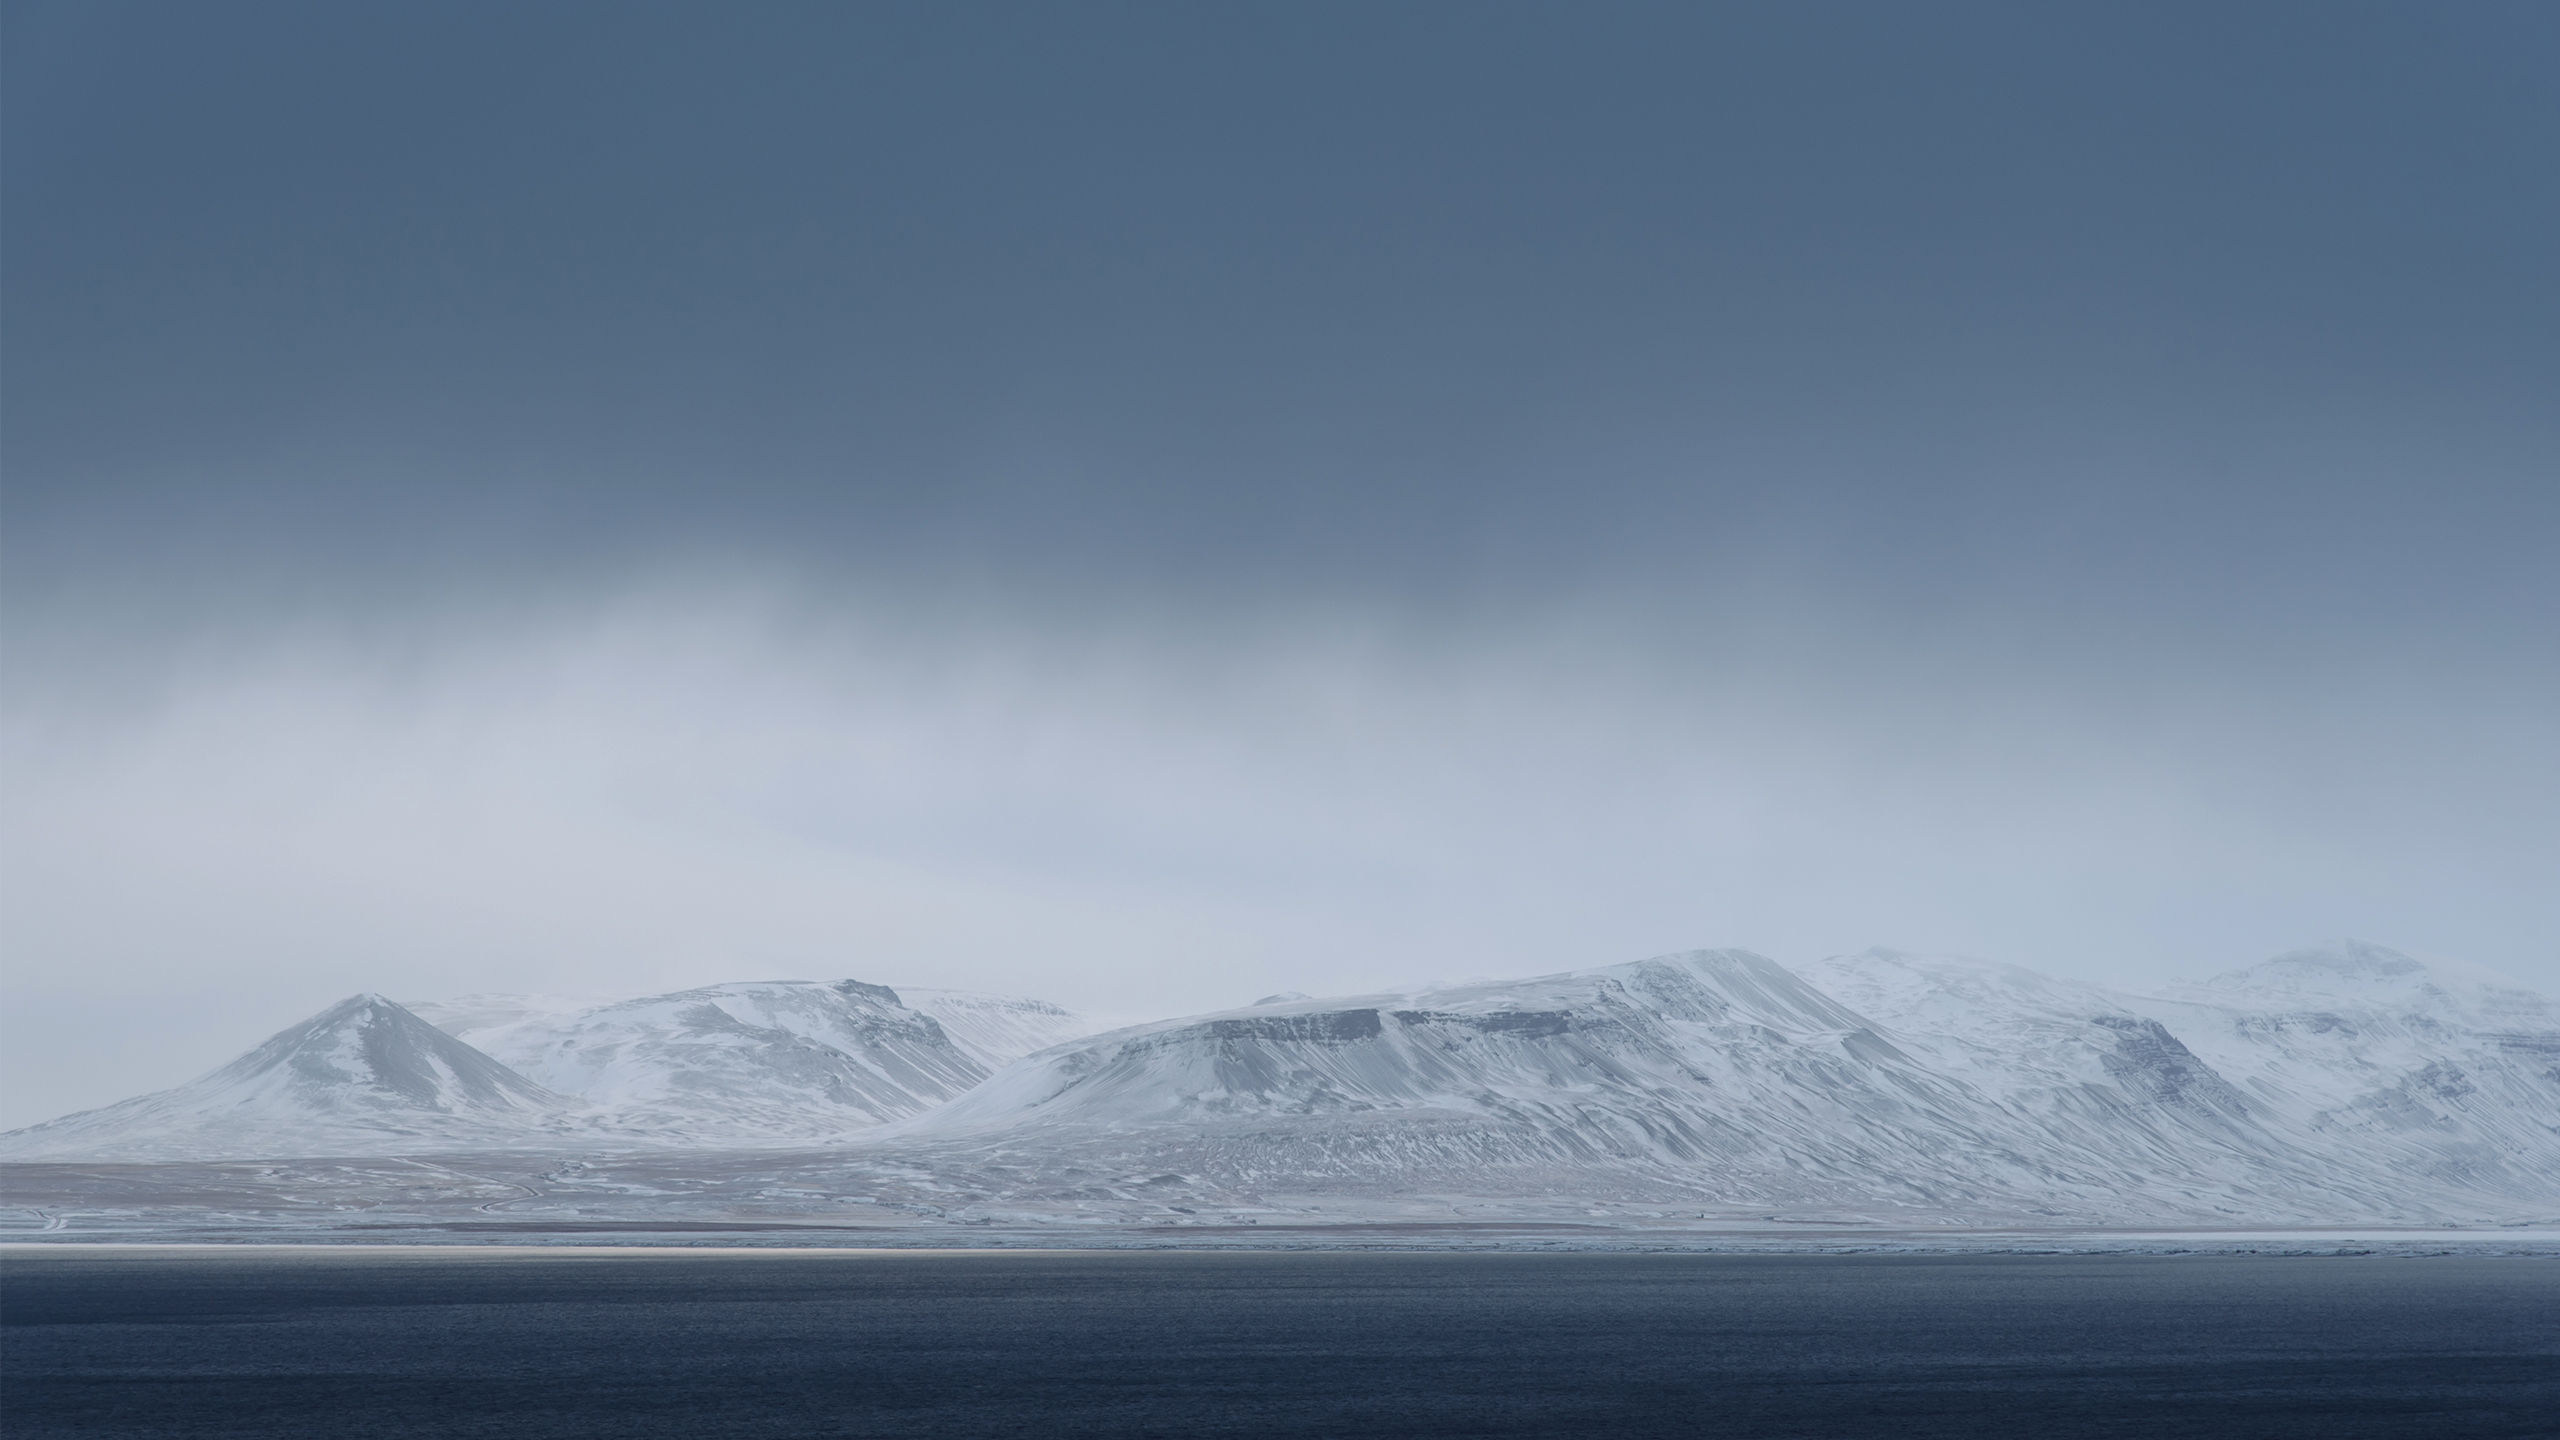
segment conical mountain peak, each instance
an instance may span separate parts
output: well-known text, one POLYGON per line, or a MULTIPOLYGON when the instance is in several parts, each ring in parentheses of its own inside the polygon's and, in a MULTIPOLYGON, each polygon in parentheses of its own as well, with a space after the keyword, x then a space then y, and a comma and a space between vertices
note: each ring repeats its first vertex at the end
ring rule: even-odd
POLYGON ((22 1159, 58 1153, 155 1159, 213 1149, 241 1155, 368 1153, 456 1144, 507 1144, 546 1137, 546 1124, 568 1109, 568 1102, 377 993, 356 994, 275 1035, 229 1064, 186 1085, 0 1136, 0 1154, 22 1159))

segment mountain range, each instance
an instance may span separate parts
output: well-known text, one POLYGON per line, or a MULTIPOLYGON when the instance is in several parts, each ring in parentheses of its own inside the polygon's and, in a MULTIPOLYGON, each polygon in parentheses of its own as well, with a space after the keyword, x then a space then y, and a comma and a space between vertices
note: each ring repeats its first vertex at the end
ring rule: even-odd
POLYGON ((1035 1000, 843 982, 745 982, 628 1000, 484 995, 404 1007, 374 995, 344 1001, 192 1084, 0 1136, 0 1160, 196 1161, 467 1152, 565 1157, 547 1179, 625 1163, 693 1179, 788 1161, 798 1179, 774 1193, 882 1205, 889 1188, 994 1214, 1249 1214, 1357 1204, 1522 1210, 1586 1205, 1814 1213, 1879 1223, 1952 1224, 1989 1217, 2076 1223, 2454 1223, 2560 1215, 2560 1005, 2489 971, 2345 941, 2167 992, 2130 994, 1987 962, 1874 950, 1790 967, 1741 950, 1701 951, 1548 976, 1327 999, 1284 994, 1236 1010, 1117 1028, 1035 1000))

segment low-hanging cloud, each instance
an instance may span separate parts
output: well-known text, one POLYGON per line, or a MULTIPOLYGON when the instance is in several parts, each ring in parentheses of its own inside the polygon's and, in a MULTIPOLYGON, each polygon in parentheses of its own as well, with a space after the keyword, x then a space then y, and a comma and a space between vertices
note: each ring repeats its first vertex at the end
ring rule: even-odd
POLYGON ((2208 972, 2326 932, 2375 932, 2549 978, 2539 915, 2515 904, 2526 876, 2558 859, 2533 817, 2554 783, 2537 735, 2407 691, 2326 695, 2117 656, 2020 675, 1945 637, 1925 648, 1860 641, 1847 617, 1800 613, 1711 636, 1648 634, 1641 606, 1593 599, 1478 629, 1334 612, 1105 624, 1091 617, 915 616, 912 602, 711 580, 399 623, 399 636, 312 626, 189 642, 144 688, 86 680, 68 645, 10 713, 12 949, 18 955, 13 1122, 204 1069, 268 1024, 358 989, 430 997, 480 990, 636 993, 739 977, 836 976, 1025 992, 1129 1016, 1223 1006, 1280 988, 1319 992, 1576 966, 1709 943, 1804 957, 1877 943, 1974 951, 2067 972, 2136 979, 2208 972))
POLYGON ((2554 980, 2560 525, 2560 300, 2553 146, 2550 7, 1314 5, 680 6, 90 2, 8 10, 4 374, 7 1121, 170 1083, 349 991, 642 990, 767 974, 1011 989, 1127 1014, 1741 943, 1787 958, 1888 942, 2127 980, 2209 971, 2339 932, 2554 980))

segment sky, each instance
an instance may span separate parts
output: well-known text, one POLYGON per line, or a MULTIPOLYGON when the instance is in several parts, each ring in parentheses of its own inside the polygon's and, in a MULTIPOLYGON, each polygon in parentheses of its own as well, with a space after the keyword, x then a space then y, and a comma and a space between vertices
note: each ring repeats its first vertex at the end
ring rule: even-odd
POLYGON ((5 1027, 0 1125, 181 1082, 346 994, 643 993, 726 980, 836 977, 1024 993, 1130 1018, 1739 945, 1788 961, 1888 944, 2136 986, 2204 976, 2337 935, 2470 960, 2560 992, 2560 11, 2543 4, 1166 4, 136 3, 9 0, 0 140, 5 1027))

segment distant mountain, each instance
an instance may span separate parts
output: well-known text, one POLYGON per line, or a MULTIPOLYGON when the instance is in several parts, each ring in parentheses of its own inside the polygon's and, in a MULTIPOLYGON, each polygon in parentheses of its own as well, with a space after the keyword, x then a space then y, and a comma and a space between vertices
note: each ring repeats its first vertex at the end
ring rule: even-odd
POLYGON ((2126 1004, 2174 1031, 2278 1125, 2359 1170, 2394 1175, 2402 1184, 2541 1200, 2544 1213, 2560 1212, 2560 1005, 2491 970, 2461 962, 2419 959, 2368 943, 2341 940, 2126 1004))
POLYGON ((1655 1196, 1714 1206, 1857 1207, 1911 1217, 2044 1207, 2076 1215, 2117 1208, 2144 1176, 2087 1144, 2056 1145, 2048 1129, 2018 1123, 1983 1093, 1906 1051, 1876 1025, 1770 960, 1741 951, 1707 951, 1528 980, 1322 1001, 1287 1001, 1094 1036, 1018 1063, 966 1097, 881 1138, 1002 1149, 1007 1163, 1026 1167, 1154 1169, 1246 1188, 1400 1194, 1655 1196))
MULTIPOLYGON (((764 1144, 836 1138, 904 1118, 951 1099, 987 1077, 988 1065, 952 1038, 933 1015, 909 1007, 888 987, 846 980, 732 983, 628 1000, 584 1001, 544 997, 473 996, 417 1008, 453 1034, 543 1085, 582 1102, 593 1127, 652 1144, 764 1144)), ((976 1026, 992 1038, 1002 1033, 997 1019, 976 1026)), ((1035 1010, 1020 1022, 1026 1030, 1040 1018, 1035 1010)))
POLYGON ((860 1205, 942 1216, 954 1207, 1073 1223, 1198 1214, 1581 1215, 1587 1205, 1662 1216, 1795 1217, 1897 1224, 2433 1224, 2560 1217, 2560 1004, 2485 970, 2344 941, 2161 994, 2135 995, 1988 962, 1875 950, 1788 967, 1740 950, 1702 951, 1534 978, 1325 999, 1283 994, 1234 1010, 1084 1035, 1092 1021, 1041 1001, 844 982, 741 982, 634 1000, 474 995, 409 1011, 373 995, 347 1001, 191 1085, 0 1136, 4 1158, 215 1159, 547 1148, 584 1153, 526 1182, 581 1215, 648 1216, 717 1192, 761 1214, 860 1205), (650 1180, 582 1191, 592 1162, 617 1149, 650 1180))
POLYGON ((71 1156, 136 1160, 217 1156, 242 1158, 385 1154, 553 1142, 578 1132, 573 1103, 443 1032, 382 995, 356 995, 280 1033, 224 1067, 185 1085, 0 1135, 0 1158, 25 1159, 71 1156))
POLYGON ((2559 1171, 2380 1168, 2228 1078, 2130 998, 2004 966, 1872 952, 1791 970, 1744 951, 1708 951, 1534 979, 1322 1001, 1288 1000, 1088 1037, 1015 1064, 957 1102, 876 1136, 877 1145, 941 1147, 951 1164, 1003 1165, 1018 1175, 1161 1171, 1204 1193, 1648 1198, 1929 1221, 1994 1215, 2193 1222, 2414 1218, 2513 1212, 2560 1195, 2559 1171))
POLYGON ((902 986, 896 993, 909 1008, 934 1017, 954 1044, 992 1072, 1026 1055, 1107 1027, 1079 1012, 1041 1000, 943 989, 902 986))
POLYGON ((2494 971, 2458 962, 2421 960, 2366 942, 2340 941, 2159 994, 2112 991, 1991 962, 1872 951, 1798 967, 1815 983, 1876 1021, 1931 1065, 2058 1127, 2096 1126, 2127 1154, 2149 1154, 2158 1173, 2210 1177, 2212 1167, 2186 1155, 2179 1133, 2257 1155, 2269 1172, 2312 1170, 2324 1189, 2359 1197, 2377 1213, 2560 1212, 2560 1006, 2494 971))
POLYGON ((2074 1143, 2083 1134, 2106 1133, 2109 1146, 2121 1146, 2137 1131, 2146 1150, 2184 1146, 2195 1141, 2264 1147, 2259 1108, 2159 1022, 2130 1008, 2127 996, 2005 964, 1875 949, 1794 967, 1810 982, 1879 1025, 1908 1051, 2012 1117, 2029 1118, 2054 1130, 2056 1143, 2074 1143))

